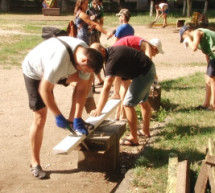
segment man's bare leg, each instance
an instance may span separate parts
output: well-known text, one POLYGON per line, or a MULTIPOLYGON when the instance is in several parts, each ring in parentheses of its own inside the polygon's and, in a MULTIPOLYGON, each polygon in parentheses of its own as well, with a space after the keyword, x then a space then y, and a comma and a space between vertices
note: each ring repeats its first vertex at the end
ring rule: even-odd
POLYGON ((46 120, 47 114, 47 109, 46 107, 44 108, 33 112, 33 116, 34 116, 32 124, 30 128, 30 135, 31 159, 31 166, 34 167, 38 165, 40 165, 40 152, 43 138, 44 128, 46 120))
POLYGON ((206 81, 206 89, 205 100, 203 106, 204 107, 206 108, 210 106, 211 92, 211 86, 210 77, 206 75, 206 79, 205 77, 206 81))
POLYGON ((148 101, 141 103, 140 104, 142 116, 143 126, 143 133, 146 137, 150 137, 149 127, 150 127, 151 111, 151 107, 148 101))
MULTIPOLYGON (((137 130, 137 115, 134 107, 132 106, 125 106, 125 108, 124 106, 128 122, 130 128, 130 132, 131 132, 129 137, 127 139, 131 140, 134 143, 138 143, 137 130)), ((128 143, 126 142, 124 142, 124 145, 128 143)), ((122 145, 122 140, 121 143, 122 145)), ((129 141, 128 142, 129 144, 129 141)))

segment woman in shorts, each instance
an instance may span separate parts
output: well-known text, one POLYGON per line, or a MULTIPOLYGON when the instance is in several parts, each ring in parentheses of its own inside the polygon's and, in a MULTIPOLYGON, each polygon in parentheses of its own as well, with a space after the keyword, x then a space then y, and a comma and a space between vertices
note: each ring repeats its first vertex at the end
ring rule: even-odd
POLYGON ((206 94, 204 104, 197 107, 199 109, 211 110, 215 110, 215 32, 207 29, 201 28, 193 29, 188 26, 183 26, 180 30, 180 39, 181 37, 180 43, 184 42, 186 48, 187 47, 189 46, 194 52, 198 49, 199 49, 205 54, 207 63, 208 63, 206 73, 206 94))

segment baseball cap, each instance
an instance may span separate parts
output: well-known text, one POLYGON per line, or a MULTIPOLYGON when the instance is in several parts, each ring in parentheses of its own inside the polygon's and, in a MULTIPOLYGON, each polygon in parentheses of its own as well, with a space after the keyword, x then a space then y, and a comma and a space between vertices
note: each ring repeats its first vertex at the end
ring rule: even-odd
POLYGON ((188 26, 183 26, 180 30, 179 32, 180 36, 180 43, 184 42, 183 41, 183 37, 182 37, 185 31, 191 28, 188 26))
POLYGON ((129 19, 131 16, 131 14, 129 10, 127 9, 121 9, 119 13, 117 14, 116 15, 116 16, 120 16, 123 15, 129 19))
POLYGON ((151 39, 149 42, 151 45, 155 46, 160 54, 164 54, 164 52, 162 48, 162 44, 160 40, 157 38, 153 38, 155 39, 151 39))

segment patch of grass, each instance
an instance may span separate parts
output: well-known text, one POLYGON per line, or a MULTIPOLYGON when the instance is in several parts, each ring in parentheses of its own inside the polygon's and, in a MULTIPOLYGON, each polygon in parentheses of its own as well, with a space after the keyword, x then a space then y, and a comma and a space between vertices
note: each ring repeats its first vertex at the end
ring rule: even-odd
MULTIPOLYGON (((164 127, 160 128, 159 134, 154 141, 152 146, 145 147, 143 152, 141 152, 140 156, 136 161, 135 176, 132 182, 134 186, 139 188, 140 192, 160 192, 158 193, 166 192, 167 180, 168 156, 169 158, 170 153, 174 153, 178 155, 179 161, 188 160, 190 161, 191 177, 192 178, 190 192, 193 192, 196 179, 201 165, 201 161, 205 158, 208 139, 215 137, 214 126, 215 128, 214 112, 197 110, 194 108, 198 105, 203 103, 205 93, 204 86, 204 73, 197 73, 191 76, 172 80, 161 82, 162 92, 162 108, 165 109, 166 123, 164 127)), ((154 120, 151 122, 158 121, 159 120, 154 120)))
MULTIPOLYGON (((42 38, 39 36, 27 36, 15 35, 11 38, 15 41, 11 41, 9 45, 8 43, 6 47, 5 44, 0 50, 0 65, 21 65, 23 59, 28 52, 28 51, 34 47, 40 42, 42 41, 42 38)), ((3 43, 1 44, 3 45, 3 43)))

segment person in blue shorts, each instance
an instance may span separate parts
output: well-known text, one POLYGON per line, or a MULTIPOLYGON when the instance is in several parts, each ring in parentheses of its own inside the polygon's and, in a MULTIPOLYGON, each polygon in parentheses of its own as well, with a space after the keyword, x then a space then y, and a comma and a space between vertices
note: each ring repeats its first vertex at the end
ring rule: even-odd
POLYGON ((194 51, 201 50, 202 52, 205 56, 207 64, 206 76, 205 78, 206 84, 206 88, 205 99, 203 104, 198 106, 197 109, 202 110, 215 110, 215 32, 211 30, 203 28, 200 28, 194 29, 189 26, 184 25, 179 31, 180 35, 180 42, 185 44, 185 47, 189 47, 194 51))
POLYGON ((162 17, 164 21, 163 22, 162 28, 163 27, 164 29, 167 25, 167 16, 169 11, 168 8, 168 4, 166 3, 161 3, 157 5, 155 5, 156 15, 154 22, 156 22, 158 18, 159 19, 161 17, 162 17))

